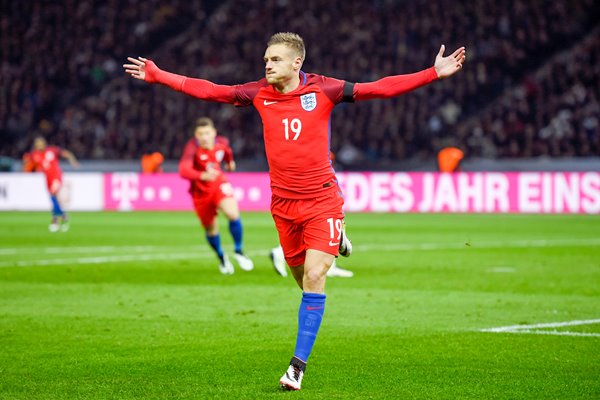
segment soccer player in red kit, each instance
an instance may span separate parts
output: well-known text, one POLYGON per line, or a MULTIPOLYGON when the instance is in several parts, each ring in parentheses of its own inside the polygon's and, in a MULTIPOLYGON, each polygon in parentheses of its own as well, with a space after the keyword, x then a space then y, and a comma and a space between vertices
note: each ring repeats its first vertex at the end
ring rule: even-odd
POLYGON ((62 186, 62 171, 59 164, 59 158, 65 158, 74 167, 79 167, 78 162, 72 152, 53 146, 48 146, 46 141, 42 136, 34 138, 34 148, 29 154, 29 161, 34 171, 41 172, 45 174, 48 191, 52 202, 52 220, 49 229, 50 232, 65 231, 69 230, 68 217, 61 206, 57 196, 62 186))
POLYGON ((324 310, 326 297, 324 293, 326 274, 339 250, 339 246, 343 239, 343 199, 329 158, 329 123, 332 110, 337 103, 388 98, 400 95, 442 78, 448 77, 460 70, 465 59, 465 49, 461 47, 448 56, 443 55, 445 48, 442 44, 433 66, 413 74, 391 76, 369 83, 353 83, 320 75, 305 73, 301 69, 305 56, 304 42, 298 34, 285 32, 273 35, 269 41, 263 58, 265 65, 265 77, 257 81, 233 86, 216 84, 206 80, 190 78, 160 70, 153 61, 140 57, 128 59, 131 64, 124 64, 125 71, 133 77, 151 83, 158 83, 200 99, 243 106, 253 105, 261 116, 272 191, 271 211, 285 256, 293 275, 303 292, 298 315, 298 330, 294 355, 287 370, 280 380, 281 387, 290 390, 300 390, 306 365, 320 326, 324 310))
POLYGON ((243 230, 237 202, 233 196, 233 190, 231 185, 227 180, 221 169, 221 162, 225 162, 225 167, 230 171, 235 171, 235 162, 233 158, 233 153, 226 138, 218 136, 213 121, 209 118, 204 117, 197 120, 194 127, 194 137, 189 140, 184 149, 179 165, 179 174, 190 181, 190 193, 192 197, 196 213, 206 232, 206 239, 217 255, 220 261, 219 269, 222 274, 234 274, 234 268, 222 248, 216 217, 218 209, 229 219, 229 230, 234 241, 234 257, 241 269, 248 271, 252 270, 254 266, 252 261, 243 254, 242 238, 243 230))

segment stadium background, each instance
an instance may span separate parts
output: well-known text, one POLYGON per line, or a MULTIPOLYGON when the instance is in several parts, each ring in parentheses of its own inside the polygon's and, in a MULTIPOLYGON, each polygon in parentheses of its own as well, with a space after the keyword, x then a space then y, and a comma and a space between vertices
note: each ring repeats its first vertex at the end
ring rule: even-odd
MULTIPOLYGON (((190 133, 190 121, 205 114, 214 118, 221 133, 230 138, 241 170, 256 171, 266 170, 259 118, 255 111, 195 101, 165 88, 136 83, 123 73, 121 65, 128 55, 145 55, 167 70, 229 84, 260 79, 265 42, 273 31, 297 31, 305 38, 308 54, 303 70, 355 81, 370 81, 389 74, 412 72, 430 66, 441 42, 450 50, 465 44, 469 55, 464 71, 452 78, 391 101, 374 101, 337 107, 332 120, 332 144, 339 170, 434 170, 436 152, 446 145, 455 145, 464 150, 466 170, 568 169, 573 170, 599 170, 600 142, 599 114, 600 72, 599 3, 592 0, 562 1, 501 1, 451 2, 443 0, 415 1, 233 1, 63 1, 2 2, 0 30, 0 146, 5 168, 19 169, 18 162, 36 134, 44 134, 50 143, 66 147, 84 161, 83 170, 139 170, 139 160, 144 151, 161 151, 169 161, 177 159, 190 133)), ((175 163, 166 162, 166 170, 174 171, 175 163)))

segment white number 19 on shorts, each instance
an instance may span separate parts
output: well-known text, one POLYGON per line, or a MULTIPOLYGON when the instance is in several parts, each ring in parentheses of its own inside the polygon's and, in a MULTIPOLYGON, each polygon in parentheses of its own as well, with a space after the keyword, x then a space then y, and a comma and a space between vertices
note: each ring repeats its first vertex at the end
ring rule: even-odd
POLYGON ((329 218, 327 220, 330 230, 330 239, 329 245, 332 246, 339 245, 340 239, 341 239, 343 223, 341 219, 329 218))

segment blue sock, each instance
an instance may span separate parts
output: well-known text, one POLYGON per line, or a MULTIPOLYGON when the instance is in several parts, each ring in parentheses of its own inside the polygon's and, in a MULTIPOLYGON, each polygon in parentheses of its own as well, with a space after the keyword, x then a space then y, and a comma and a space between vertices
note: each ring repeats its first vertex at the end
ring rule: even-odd
POLYGON ((299 310, 298 319, 298 331, 294 356, 302 361, 306 362, 312 350, 322 319, 324 311, 326 296, 325 294, 309 293, 304 292, 302 298, 299 310))
POLYGON ((243 230, 242 225, 241 218, 238 218, 237 220, 229 222, 229 229, 232 237, 234 241, 235 252, 238 253, 242 252, 242 242, 243 230))
POLYGON ((62 210, 58 200, 56 196, 55 195, 51 195, 50 198, 51 198, 52 206, 52 214, 54 217, 59 216, 63 216, 64 214, 63 210, 62 210))
POLYGON ((210 245, 214 250, 218 256, 221 261, 223 261, 223 251, 221 245, 220 235, 218 234, 214 236, 209 236, 207 233, 206 238, 207 240, 210 245))

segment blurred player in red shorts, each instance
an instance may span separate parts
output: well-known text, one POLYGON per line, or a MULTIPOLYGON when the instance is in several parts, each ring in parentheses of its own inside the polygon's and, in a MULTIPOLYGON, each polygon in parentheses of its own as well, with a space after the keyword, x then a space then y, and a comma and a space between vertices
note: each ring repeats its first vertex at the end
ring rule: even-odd
POLYGON ((190 181, 190 193, 192 197, 196 213, 206 232, 206 239, 217 255, 220 261, 219 269, 222 274, 234 274, 234 267, 222 249, 218 224, 216 220, 217 212, 221 211, 229 221, 229 230, 234 241, 235 252, 234 257, 241 269, 248 271, 253 269, 253 262, 243 254, 242 243, 243 229, 237 202, 233 195, 232 187, 221 170, 221 162, 225 162, 225 168, 230 171, 235 171, 235 164, 232 151, 226 138, 218 136, 213 121, 209 118, 199 118, 196 122, 194 128, 194 137, 189 140, 185 147, 179 165, 179 174, 190 181))
POLYGON ((29 154, 28 158, 24 156, 24 160, 27 160, 27 168, 37 172, 43 172, 46 178, 47 186, 50 196, 52 204, 52 220, 49 226, 49 231, 54 233, 60 229, 63 232, 69 229, 68 217, 62 208, 58 199, 58 194, 62 186, 62 171, 59 164, 59 158, 65 158, 74 167, 79 167, 78 161, 70 151, 53 146, 48 146, 46 141, 43 137, 39 136, 34 139, 33 149, 29 154))
POLYGON ((298 326, 295 351, 289 366, 280 380, 281 387, 288 390, 300 390, 307 361, 320 328, 326 301, 325 288, 326 274, 338 252, 344 236, 342 207, 344 203, 329 156, 330 119, 333 109, 338 103, 395 97, 440 79, 451 76, 460 70, 465 59, 465 47, 458 49, 448 56, 444 56, 445 47, 441 45, 433 66, 412 74, 388 76, 372 82, 355 83, 301 71, 306 52, 303 39, 295 33, 283 32, 271 36, 263 57, 265 66, 263 78, 257 81, 234 85, 221 85, 205 80, 178 75, 159 69, 153 61, 140 57, 127 59, 130 63, 123 66, 126 72, 134 78, 151 83, 158 83, 200 99, 242 106, 254 106, 260 115, 263 125, 263 134, 270 175, 272 192, 271 211, 285 256, 293 275, 303 292, 298 314, 298 326))

